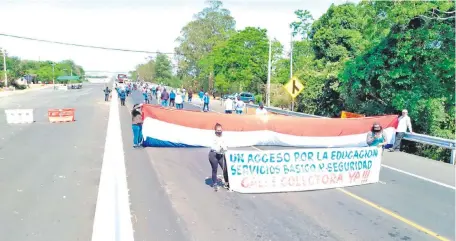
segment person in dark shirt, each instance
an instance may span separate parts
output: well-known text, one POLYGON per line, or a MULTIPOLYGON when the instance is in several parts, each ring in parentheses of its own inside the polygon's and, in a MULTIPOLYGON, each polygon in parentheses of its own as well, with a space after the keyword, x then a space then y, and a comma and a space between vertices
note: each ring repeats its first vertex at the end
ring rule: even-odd
POLYGON ((105 96, 105 101, 109 101, 109 96, 111 92, 111 91, 107 86, 104 91, 103 89, 105 96))
POLYGON ((166 88, 164 88, 162 93, 161 94, 161 101, 162 107, 168 107, 169 94, 166 90, 166 88))
POLYGON ((193 93, 192 90, 189 90, 188 93, 188 102, 192 102, 193 93))

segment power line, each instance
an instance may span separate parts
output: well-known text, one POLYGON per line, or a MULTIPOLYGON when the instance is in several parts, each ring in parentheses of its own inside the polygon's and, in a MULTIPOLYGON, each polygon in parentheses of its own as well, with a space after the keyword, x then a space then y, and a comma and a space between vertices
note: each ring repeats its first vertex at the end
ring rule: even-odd
POLYGON ((152 51, 142 50, 133 50, 129 49, 113 48, 102 47, 98 46, 86 45, 79 44, 69 43, 54 41, 39 39, 28 37, 19 36, 1 33, 0 32, 0 36, 15 38, 26 40, 41 42, 56 44, 72 46, 88 48, 96 49, 109 50, 115 51, 130 52, 138 53, 155 54, 160 54, 173 55, 177 53, 163 52, 152 51))

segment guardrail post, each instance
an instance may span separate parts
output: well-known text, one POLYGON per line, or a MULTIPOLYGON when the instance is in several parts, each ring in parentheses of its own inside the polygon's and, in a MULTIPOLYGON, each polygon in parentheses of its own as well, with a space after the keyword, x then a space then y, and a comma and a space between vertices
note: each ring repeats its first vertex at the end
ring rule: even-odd
POLYGON ((456 149, 452 149, 451 154, 450 164, 451 164, 455 165, 456 159, 455 161, 456 157, 456 149))

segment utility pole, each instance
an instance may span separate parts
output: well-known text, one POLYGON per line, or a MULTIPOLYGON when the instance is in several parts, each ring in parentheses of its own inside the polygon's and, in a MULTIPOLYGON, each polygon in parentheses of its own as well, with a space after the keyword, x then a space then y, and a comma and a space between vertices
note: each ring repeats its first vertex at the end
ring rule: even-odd
POLYGON ((70 69, 70 74, 71 72, 70 76, 72 76, 72 69, 70 69))
POLYGON ((272 42, 273 41, 269 40, 269 52, 268 69, 267 86, 267 91, 266 95, 267 99, 267 106, 270 107, 271 101, 271 64, 272 46, 272 42))
POLYGON ((3 49, 3 66, 5 81, 5 87, 9 86, 8 85, 7 71, 6 64, 6 51, 7 50, 3 49))
POLYGON ((55 63, 52 63, 53 78, 53 87, 55 90, 55 76, 54 71, 55 63))
MULTIPOLYGON (((291 32, 290 45, 290 79, 292 79, 293 75, 293 32, 291 32)), ((293 97, 292 102, 291 111, 295 110, 294 109, 294 99, 293 97)))

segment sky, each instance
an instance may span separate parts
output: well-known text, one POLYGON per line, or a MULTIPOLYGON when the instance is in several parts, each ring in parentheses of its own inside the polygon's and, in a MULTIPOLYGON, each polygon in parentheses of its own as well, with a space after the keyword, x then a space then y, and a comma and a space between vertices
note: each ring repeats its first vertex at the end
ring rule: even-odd
MULTIPOLYGON (((177 45, 176 39, 179 35, 182 28, 200 11, 206 6, 204 0, 40 0, 0 0, 1 16, 4 22, 0 24, 0 33, 54 41, 106 47, 149 51, 172 52, 177 45)), ((147 62, 148 54, 100 50, 30 41, 0 36, 0 47, 6 49, 9 56, 17 56, 22 59, 59 61, 67 59, 71 59, 88 71, 99 71, 126 72, 134 69, 136 65, 147 62)), ((332 3, 340 4, 348 1, 344 0, 223 0, 224 7, 230 10, 232 15, 236 21, 236 28, 240 30, 248 26, 260 27, 268 30, 269 37, 278 39, 285 46, 285 50, 289 49, 290 37, 290 31, 289 24, 296 20, 294 11, 298 9, 308 9, 316 20, 324 13, 332 3)))

